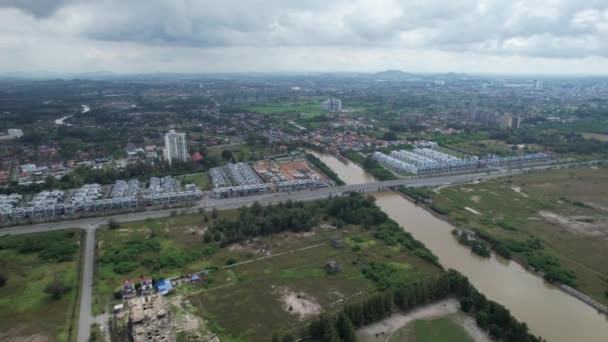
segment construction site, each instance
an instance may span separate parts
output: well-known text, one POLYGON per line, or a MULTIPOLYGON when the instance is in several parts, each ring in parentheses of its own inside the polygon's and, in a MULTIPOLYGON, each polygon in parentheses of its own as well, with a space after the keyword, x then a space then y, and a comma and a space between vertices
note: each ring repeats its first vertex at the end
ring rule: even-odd
POLYGON ((322 187, 331 186, 331 183, 325 175, 314 167, 306 160, 302 158, 286 158, 270 161, 262 161, 251 166, 245 163, 229 164, 223 167, 218 167, 210 170, 210 176, 213 187, 212 191, 214 199, 234 197, 274 192, 283 192, 298 191, 322 187))
POLYGON ((150 292, 123 298, 127 306, 121 304, 114 306, 114 313, 112 322, 113 340, 122 341, 145 342, 162 342, 175 341, 175 332, 172 326, 171 314, 168 308, 167 300, 161 295, 150 292))

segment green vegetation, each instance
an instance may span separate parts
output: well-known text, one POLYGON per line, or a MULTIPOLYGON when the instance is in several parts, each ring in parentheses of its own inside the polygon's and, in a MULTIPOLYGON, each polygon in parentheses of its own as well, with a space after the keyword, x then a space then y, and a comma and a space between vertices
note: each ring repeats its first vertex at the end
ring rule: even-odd
POLYGON ((20 236, 7 236, 0 239, 0 250, 12 250, 25 255, 35 253, 41 260, 49 262, 61 262, 73 260, 78 248, 75 239, 77 235, 74 231, 59 231, 57 232, 51 232, 44 234, 36 234, 20 236))
POLYGON ((492 139, 501 140, 509 144, 536 144, 551 148, 554 152, 561 153, 572 153, 581 154, 604 153, 608 152, 608 143, 602 141, 594 138, 586 138, 579 134, 572 131, 560 131, 550 128, 537 128, 539 127, 529 128, 525 127, 517 130, 496 130, 491 132, 489 137, 492 139))
POLYGON ((354 193, 346 197, 338 197, 327 201, 313 202, 295 202, 289 201, 275 205, 262 206, 256 203, 249 207, 239 208, 239 218, 234 220, 221 220, 212 225, 205 234, 205 242, 219 242, 221 247, 232 243, 242 241, 249 238, 274 234, 286 231, 299 232, 309 231, 312 227, 318 223, 321 214, 327 214, 346 224, 361 224, 366 227, 377 225, 388 220, 387 216, 374 205, 373 201, 367 199, 360 195, 354 193))
POLYGON ((474 237, 463 231, 454 230, 453 233, 458 240, 461 245, 469 246, 474 253, 482 257, 488 258, 491 254, 490 249, 486 243, 474 237))
POLYGON ((265 103, 255 103, 248 106, 247 109, 260 114, 270 115, 275 114, 295 113, 300 114, 302 118, 309 119, 320 115, 324 112, 321 108, 321 101, 313 98, 305 98, 300 101, 267 102, 265 103))
POLYGON ((427 187, 419 187, 417 188, 401 186, 399 189, 400 192, 413 199, 416 204, 423 203, 431 203, 433 196, 433 190, 427 187))
MULTIPOLYGON (((143 163, 130 164, 125 167, 120 169, 107 167, 109 168, 96 169, 84 166, 77 167, 70 173, 58 180, 53 177, 48 177, 44 183, 29 185, 21 185, 13 184, 7 187, 0 188, 0 193, 35 193, 43 190, 54 189, 69 189, 76 188, 88 183, 111 184, 120 179, 129 179, 136 178, 146 182, 152 176, 160 177, 168 175, 180 175, 186 173, 191 173, 197 169, 217 166, 214 164, 209 164, 205 166, 201 166, 193 163, 179 163, 175 162, 171 166, 162 163, 155 166, 143 163)), ((205 162, 209 163, 213 160, 210 158, 205 162)))
MULTIPOLYGON (((296 203, 289 202, 268 207, 255 204, 251 207, 228 211, 216 211, 216 216, 196 215, 123 223, 118 230, 98 230, 98 240, 101 246, 98 257, 99 265, 95 277, 95 313, 108 306, 123 279, 137 279, 142 275, 149 275, 156 279, 206 269, 212 271, 202 285, 182 285, 177 288, 178 293, 188 295, 190 302, 197 306, 200 315, 209 322, 209 327, 223 339, 234 340, 264 339, 270 337, 268 331, 276 331, 279 338, 292 334, 299 337, 299 327, 319 311, 301 312, 297 304, 300 300, 309 302, 320 309, 337 310, 346 302, 374 294, 379 287, 362 272, 367 265, 387 263, 399 269, 401 276, 392 281, 403 283, 415 281, 439 274, 441 269, 421 259, 406 247, 399 244, 388 244, 374 237, 374 231, 389 219, 374 203, 372 199, 355 194, 349 196, 314 202, 296 203), (329 260, 337 261, 341 272, 327 276, 324 267, 329 260), (346 248, 335 248, 329 242, 337 236, 345 241, 346 248), (217 232, 219 240, 213 241, 217 232)), ((395 238, 419 246, 414 241, 395 234, 395 238)))
POLYGON ((210 180, 207 173, 197 173, 193 174, 190 174, 178 177, 178 178, 182 184, 183 185, 190 184, 194 184, 200 188, 202 190, 208 190, 212 187, 211 186, 210 180))
POLYGON ((542 271, 548 281, 559 282, 573 286, 600 302, 608 304, 608 299, 604 295, 608 265, 601 261, 608 246, 604 237, 608 235, 606 223, 608 219, 604 210, 608 205, 605 194, 608 189, 608 167, 551 170, 489 181, 472 185, 465 185, 443 188, 440 193, 434 195, 431 207, 436 211, 448 215, 456 225, 461 224, 474 231, 478 237, 489 243, 495 252, 507 258, 512 258, 535 270, 542 271), (464 208, 474 208, 480 215, 472 213, 464 208))
POLYGON ((442 318, 427 320, 417 320, 407 325, 394 333, 388 341, 389 342, 407 341, 420 342, 473 342, 473 340, 469 334, 458 324, 447 317, 442 318))
POLYGON ((385 221, 377 227, 374 236, 389 246, 401 246, 410 251, 415 255, 436 265, 439 266, 438 259, 430 250, 425 247, 423 243, 415 239, 410 233, 403 230, 398 224, 393 221, 385 221))
POLYGON ((360 164, 364 169, 366 171, 373 175, 377 179, 382 181, 386 180, 390 180, 397 179, 397 176, 387 169, 382 166, 375 160, 369 156, 365 157, 358 152, 353 151, 349 151, 345 153, 346 157, 356 163, 360 164))
POLYGON ((78 242, 82 239, 80 231, 69 230, 16 236, 0 237, 0 269, 5 282, 0 287, 0 329, 3 333, 3 338, 7 340, 18 340, 37 335, 50 340, 67 341, 71 339, 76 330, 77 309, 79 254, 78 242))
POLYGON ((330 168, 318 158, 312 154, 308 153, 306 153, 305 157, 306 155, 307 160, 331 179, 338 185, 343 185, 345 184, 334 171, 330 168))
POLYGON ((437 278, 400 284, 396 284, 387 291, 381 292, 370 297, 346 306, 334 316, 323 314, 309 325, 309 333, 315 340, 330 341, 345 341, 340 336, 336 337, 338 316, 345 315, 355 328, 381 320, 393 313, 394 307, 405 312, 430 302, 450 296, 455 296, 460 298, 462 310, 474 316, 478 325, 496 339, 508 342, 542 341, 542 339, 529 334, 527 325, 516 320, 505 307, 488 299, 471 285, 466 277, 453 270, 449 270, 437 278))

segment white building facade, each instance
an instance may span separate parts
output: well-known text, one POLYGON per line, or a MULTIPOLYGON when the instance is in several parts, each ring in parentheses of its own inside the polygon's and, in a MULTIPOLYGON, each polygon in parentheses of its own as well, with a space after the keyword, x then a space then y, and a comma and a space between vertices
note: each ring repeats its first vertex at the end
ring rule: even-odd
POLYGON ((164 149, 165 156, 165 160, 170 164, 174 161, 178 161, 185 162, 189 160, 189 156, 187 151, 186 138, 186 133, 178 133, 174 130, 171 130, 169 133, 165 134, 165 151, 164 149))

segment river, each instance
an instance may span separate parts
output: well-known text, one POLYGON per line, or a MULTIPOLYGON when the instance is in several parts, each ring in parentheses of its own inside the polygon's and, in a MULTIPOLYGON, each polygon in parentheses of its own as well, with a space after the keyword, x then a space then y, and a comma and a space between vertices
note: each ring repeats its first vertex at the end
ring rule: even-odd
MULTIPOLYGON (((73 114, 71 115, 65 116, 61 118, 54 120, 55 124, 60 125, 72 126, 71 124, 65 123, 65 120, 75 115, 73 114)), ((85 113, 89 111, 90 111, 90 107, 87 105, 81 105, 82 109, 81 113, 85 113)))
MULTIPOLYGON (((532 333, 541 336, 551 342, 573 342, 577 341, 604 342, 608 341, 608 318, 586 304, 547 283, 541 278, 527 271, 517 263, 494 255, 490 258, 485 259, 472 254, 469 249, 461 246, 451 234, 454 226, 438 218, 394 192, 375 193, 378 206, 416 238, 421 241, 438 256, 441 264, 445 267, 457 270, 468 277, 474 286, 489 298, 506 306, 516 318, 527 323, 532 333)), ((312 152, 334 171, 347 185, 374 181, 375 179, 353 162, 346 164, 331 155, 312 152)))

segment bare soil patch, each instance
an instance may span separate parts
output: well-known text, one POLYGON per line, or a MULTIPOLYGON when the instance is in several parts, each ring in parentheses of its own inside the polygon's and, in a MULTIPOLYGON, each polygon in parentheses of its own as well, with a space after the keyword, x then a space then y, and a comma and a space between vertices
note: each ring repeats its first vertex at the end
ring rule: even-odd
POLYGON ((468 207, 464 207, 464 209, 474 214, 479 216, 480 215, 482 214, 478 211, 472 208, 468 207))
POLYGON ((49 337, 45 335, 39 334, 29 334, 21 327, 15 327, 8 331, 0 333, 0 340, 3 341, 28 342, 49 342, 53 340, 49 337))
POLYGON ((321 313, 321 307, 315 298, 303 292, 296 292, 286 287, 281 287, 274 291, 280 295, 280 300, 285 311, 291 314, 298 315, 300 320, 303 320, 317 315, 321 313))
POLYGON ((608 228, 603 220, 585 216, 571 216, 567 217, 548 211, 539 211, 539 215, 548 222, 559 225, 561 227, 569 231, 577 234, 600 237, 608 238, 608 228))
POLYGON ((511 189, 516 192, 520 194, 524 197, 529 197, 529 195, 523 192, 522 191, 520 187, 516 186, 511 186, 511 189))

